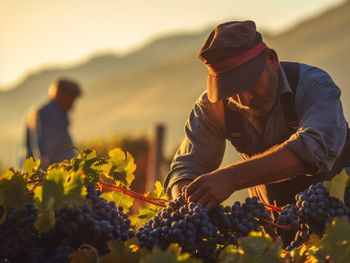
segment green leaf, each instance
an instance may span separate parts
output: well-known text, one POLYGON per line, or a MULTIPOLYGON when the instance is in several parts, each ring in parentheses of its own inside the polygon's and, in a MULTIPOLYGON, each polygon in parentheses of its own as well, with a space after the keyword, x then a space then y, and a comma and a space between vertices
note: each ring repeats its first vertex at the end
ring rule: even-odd
POLYGON ((149 206, 145 208, 140 208, 138 212, 137 217, 131 217, 131 220, 134 225, 139 225, 144 224, 157 214, 158 212, 161 208, 154 206, 153 207, 149 206))
POLYGON ((133 204, 134 200, 133 198, 127 195, 123 195, 122 193, 118 192, 104 192, 99 196, 109 201, 113 201, 115 202, 117 206, 121 206, 124 208, 124 212, 129 212, 129 211, 133 204))
POLYGON ((350 257, 350 224, 348 218, 335 218, 332 223, 326 227, 325 233, 321 241, 319 249, 315 255, 317 259, 322 263, 328 255, 335 262, 348 262, 350 257))
POLYGON ((347 173, 345 169, 344 168, 341 172, 329 181, 326 181, 323 183, 325 187, 328 191, 330 195, 331 196, 337 198, 342 201, 344 201, 344 199, 345 189, 348 184, 350 181, 349 175, 347 173))
POLYGON ((222 251, 219 258, 219 262, 221 263, 242 262, 242 256, 244 253, 244 251, 240 249, 233 246, 234 245, 229 245, 222 251))
POLYGON ((34 174, 38 169, 40 165, 40 160, 35 160, 31 157, 27 159, 24 162, 23 167, 24 169, 30 176, 34 174))
POLYGON ((82 245, 77 251, 73 252, 70 256, 70 263, 99 263, 99 256, 97 250, 93 247, 89 245, 82 245))
POLYGON ((54 226, 55 221, 54 210, 67 205, 80 205, 85 202, 86 188, 84 185, 84 179, 82 175, 77 172, 69 172, 62 169, 52 169, 48 171, 46 178, 42 182, 41 186, 36 187, 34 191, 35 205, 38 211, 38 217, 35 226, 39 232, 45 232, 54 226))
POLYGON ((133 174, 136 169, 136 165, 135 165, 133 157, 127 152, 122 151, 120 148, 115 148, 108 153, 109 157, 107 163, 104 167, 104 175, 109 178, 115 181, 115 183, 120 183, 126 187, 129 188, 132 182, 135 178, 134 174, 133 174))
POLYGON ((100 262, 103 263, 123 263, 127 262, 134 263, 140 262, 139 261, 142 255, 146 253, 145 249, 140 250, 136 244, 137 240, 136 238, 133 239, 126 242, 116 241, 109 241, 107 244, 110 251, 110 253, 106 255, 101 257, 100 262))
POLYGON ((0 179, 0 196, 4 205, 7 209, 12 208, 21 208, 27 203, 31 201, 25 179, 21 173, 13 170, 7 170, 0 179))
POLYGON ((279 252, 282 247, 282 241, 278 240, 274 242, 269 235, 265 235, 261 232, 251 232, 249 236, 241 238, 238 241, 240 246, 245 253, 241 256, 241 262, 244 263, 252 262, 259 263, 267 262, 274 263, 279 263, 280 261, 279 256, 279 252))
POLYGON ((102 172, 102 165, 104 162, 104 160, 98 157, 98 156, 94 150, 87 149, 82 152, 76 157, 70 160, 70 166, 74 171, 83 170, 83 171, 86 176, 85 180, 87 182, 95 184, 99 181, 99 177, 102 172))
POLYGON ((140 263, 174 263, 180 262, 187 263, 198 263, 203 261, 201 261, 190 257, 190 255, 186 253, 182 254, 180 248, 176 245, 172 244, 167 250, 168 251, 163 251, 155 247, 150 254, 144 257, 140 260, 140 263))

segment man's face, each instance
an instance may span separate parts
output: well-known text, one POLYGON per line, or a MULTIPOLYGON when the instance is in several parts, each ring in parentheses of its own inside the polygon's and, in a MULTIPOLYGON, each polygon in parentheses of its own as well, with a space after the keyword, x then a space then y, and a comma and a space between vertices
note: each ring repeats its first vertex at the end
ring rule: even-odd
POLYGON ((61 106, 63 107, 64 111, 68 112, 72 110, 74 105, 74 103, 77 97, 66 93, 63 93, 61 97, 61 106))
POLYGON ((250 88, 246 90, 234 95, 229 98, 230 101, 237 105, 241 109, 246 111, 250 114, 257 117, 266 117, 271 111, 275 104, 278 92, 279 80, 278 67, 276 63, 272 61, 272 63, 268 57, 265 68, 260 78, 257 83, 250 88))

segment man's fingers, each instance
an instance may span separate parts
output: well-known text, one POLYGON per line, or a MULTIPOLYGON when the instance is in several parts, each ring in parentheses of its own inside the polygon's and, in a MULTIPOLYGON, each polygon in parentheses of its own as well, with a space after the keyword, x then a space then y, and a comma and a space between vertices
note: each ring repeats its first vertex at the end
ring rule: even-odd
POLYGON ((195 190, 197 191, 194 191, 191 195, 190 194, 186 200, 188 200, 190 202, 198 202, 199 199, 205 195, 205 191, 201 188, 200 187, 195 190))
POLYGON ((195 181, 194 181, 185 187, 187 188, 183 189, 185 190, 185 199, 188 199, 192 194, 193 193, 194 193, 199 186, 200 185, 196 179, 195 181))
POLYGON ((204 194, 197 200, 197 203, 200 203, 205 207, 211 202, 210 197, 204 194))

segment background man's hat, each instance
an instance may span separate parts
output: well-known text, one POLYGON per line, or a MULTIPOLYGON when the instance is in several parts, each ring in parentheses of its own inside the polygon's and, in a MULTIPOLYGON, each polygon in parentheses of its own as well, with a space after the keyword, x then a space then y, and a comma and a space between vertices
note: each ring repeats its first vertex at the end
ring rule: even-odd
POLYGON ((261 34, 256 31, 256 27, 254 21, 244 21, 240 22, 234 21, 218 25, 210 34, 205 44, 199 53, 199 57, 208 68, 209 72, 207 87, 208 91, 208 97, 211 102, 216 102, 238 93, 254 85, 259 79, 265 67, 267 46, 262 40, 261 34))

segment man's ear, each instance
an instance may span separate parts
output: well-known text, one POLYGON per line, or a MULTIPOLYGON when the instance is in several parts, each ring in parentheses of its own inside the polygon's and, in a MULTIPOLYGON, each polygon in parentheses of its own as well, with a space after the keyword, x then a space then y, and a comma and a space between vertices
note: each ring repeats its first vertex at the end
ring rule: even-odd
POLYGON ((267 57, 268 55, 268 59, 272 66, 277 67, 279 66, 279 63, 278 56, 275 50, 273 49, 269 49, 268 52, 267 57))

